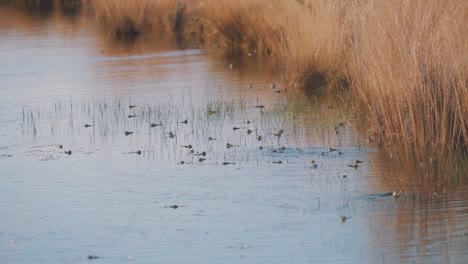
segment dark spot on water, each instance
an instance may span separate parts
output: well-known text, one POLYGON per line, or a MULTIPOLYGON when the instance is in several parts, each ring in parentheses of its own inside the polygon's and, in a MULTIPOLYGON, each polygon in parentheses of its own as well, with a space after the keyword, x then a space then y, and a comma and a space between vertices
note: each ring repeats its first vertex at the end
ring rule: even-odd
POLYGON ((132 118, 136 117, 136 115, 128 115, 128 118, 132 118))
POLYGON ((280 137, 281 137, 284 132, 284 131, 285 130, 281 129, 276 133, 274 133, 275 136, 280 137))
POLYGON ((127 131, 125 133, 126 136, 133 134, 135 132, 127 131))
POLYGON ((88 255, 87 259, 91 260, 96 259, 100 258, 99 257, 99 256, 92 255, 88 255))

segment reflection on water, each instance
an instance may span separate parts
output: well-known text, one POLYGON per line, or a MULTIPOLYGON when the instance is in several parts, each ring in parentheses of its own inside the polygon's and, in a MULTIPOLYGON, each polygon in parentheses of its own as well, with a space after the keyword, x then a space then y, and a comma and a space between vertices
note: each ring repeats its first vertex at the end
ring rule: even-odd
POLYGON ((54 263, 87 262, 89 255, 100 257, 95 261, 110 263, 188 263, 238 262, 253 263, 465 263, 468 250, 468 200, 466 187, 434 181, 438 174, 421 171, 425 164, 414 166, 394 161, 368 142, 358 128, 345 95, 341 99, 305 97, 281 85, 280 67, 248 58, 241 61, 221 55, 216 50, 184 49, 169 42, 142 37, 129 41, 114 41, 106 37, 85 11, 65 12, 54 3, 41 19, 23 11, 34 7, 13 5, 0 8, 0 98, 0 254, 2 263, 54 263), (392 192, 408 185, 431 189, 433 199, 419 199, 413 195, 392 196, 392 192))

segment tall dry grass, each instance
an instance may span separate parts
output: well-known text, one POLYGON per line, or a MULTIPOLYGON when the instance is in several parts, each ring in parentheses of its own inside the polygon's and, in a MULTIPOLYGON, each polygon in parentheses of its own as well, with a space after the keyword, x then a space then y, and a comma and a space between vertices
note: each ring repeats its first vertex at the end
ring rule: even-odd
POLYGON ((93 0, 92 3, 97 18, 106 24, 111 34, 119 36, 133 36, 148 32, 156 32, 162 35, 166 35, 170 34, 169 37, 173 37, 174 30, 184 17, 182 13, 185 11, 185 5, 178 1, 160 0, 162 1, 154 0, 93 0))
POLYGON ((353 93, 355 107, 368 122, 370 135, 393 150, 397 149, 422 159, 427 156, 445 157, 449 160, 468 149, 468 46, 467 37, 468 0, 421 0, 403 1, 367 0, 355 1, 333 0, 222 0, 178 0, 94 0, 92 3, 96 16, 108 26, 110 32, 115 35, 134 35, 147 32, 151 32, 186 40, 212 43, 250 55, 273 57, 287 65, 287 77, 298 87, 309 89, 327 84, 330 88, 347 87, 353 93))
POLYGON ((405 153, 414 153, 419 159, 439 153, 443 155, 450 154, 452 157, 467 149, 468 139, 468 43, 465 38, 468 34, 467 20, 468 10, 468 2, 461 0, 452 0, 446 1, 434 0, 391 1, 369 0, 353 6, 352 21, 353 40, 351 44, 348 74, 357 105, 367 117, 372 129, 372 133, 389 146, 399 146, 405 153))

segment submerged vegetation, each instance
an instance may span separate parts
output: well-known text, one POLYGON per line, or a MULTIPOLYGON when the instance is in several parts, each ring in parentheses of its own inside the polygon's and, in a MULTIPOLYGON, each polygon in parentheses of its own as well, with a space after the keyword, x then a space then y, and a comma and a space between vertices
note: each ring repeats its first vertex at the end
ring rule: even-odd
POLYGON ((414 156, 420 161, 443 156, 449 161, 466 154, 468 143, 468 49, 466 19, 468 4, 465 0, 430 0, 396 1, 370 0, 362 1, 322 0, 274 0, 234 1, 202 0, 184 1, 162 0, 89 0, 80 2, 88 5, 97 19, 106 27, 111 35, 122 37, 146 34, 156 34, 188 44, 214 45, 253 58, 268 58, 285 65, 287 87, 312 91, 325 86, 331 90, 348 88, 353 97, 354 108, 368 126, 368 136, 388 149, 392 155, 414 156))

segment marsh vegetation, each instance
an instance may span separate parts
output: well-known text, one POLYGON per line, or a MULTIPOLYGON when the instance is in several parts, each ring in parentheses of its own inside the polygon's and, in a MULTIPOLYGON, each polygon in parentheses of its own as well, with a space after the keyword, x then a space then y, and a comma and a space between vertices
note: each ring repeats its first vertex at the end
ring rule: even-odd
POLYGON ((466 153, 468 138, 467 48, 465 19, 466 1, 458 0, 445 1, 437 0, 426 1, 420 0, 406 3, 375 0, 350 3, 345 1, 266 1, 148 1, 105 0, 91 2, 97 17, 116 35, 132 35, 146 33, 158 33, 190 43, 202 43, 208 46, 217 45, 254 57, 269 57, 286 65, 286 77, 290 86, 299 89, 312 89, 325 83, 332 89, 349 89, 353 95, 354 108, 367 122, 370 136, 392 151, 396 149, 408 156, 414 156, 421 161, 433 156, 455 158, 466 153))

